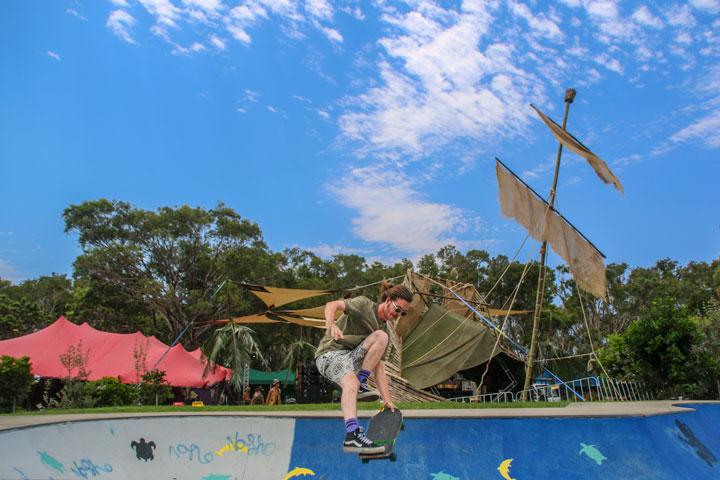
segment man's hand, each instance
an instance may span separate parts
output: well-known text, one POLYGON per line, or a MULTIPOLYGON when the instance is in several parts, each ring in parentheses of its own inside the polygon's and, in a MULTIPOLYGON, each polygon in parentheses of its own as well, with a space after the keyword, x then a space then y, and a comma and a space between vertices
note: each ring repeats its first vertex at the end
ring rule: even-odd
POLYGON ((396 407, 392 401, 388 401, 390 402, 386 402, 384 407, 382 408, 390 408, 391 412, 395 412, 396 407))
POLYGON ((333 323, 327 327, 326 330, 326 334, 331 337, 336 341, 339 339, 345 338, 344 337, 341 330, 340 329, 336 324, 333 323))

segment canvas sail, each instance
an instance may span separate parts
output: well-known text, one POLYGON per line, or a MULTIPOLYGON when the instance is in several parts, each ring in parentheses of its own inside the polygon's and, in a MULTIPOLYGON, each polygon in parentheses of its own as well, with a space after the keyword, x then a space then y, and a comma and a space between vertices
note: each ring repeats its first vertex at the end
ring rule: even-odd
POLYGON ((550 208, 549 204, 537 196, 514 175, 496 162, 496 172, 499 188, 499 197, 502 215, 508 218, 513 218, 528 231, 535 240, 547 242, 556 253, 565 261, 579 286, 597 297, 606 298, 607 284, 602 254, 562 217, 550 208))
POLYGON ((606 184, 613 184, 616 189, 624 194, 624 190, 619 180, 612 172, 604 161, 598 157, 584 145, 572 135, 538 109, 533 104, 532 106, 560 143, 565 147, 586 159, 601 180, 606 184))

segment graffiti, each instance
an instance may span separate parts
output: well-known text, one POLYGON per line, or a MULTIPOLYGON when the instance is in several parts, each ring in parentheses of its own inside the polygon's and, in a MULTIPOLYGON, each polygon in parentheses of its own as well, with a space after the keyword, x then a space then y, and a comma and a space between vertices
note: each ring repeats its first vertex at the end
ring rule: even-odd
POLYGON ((437 473, 431 473, 433 480, 460 480, 460 479, 449 474, 445 473, 441 471, 437 473))
POLYGON ((511 478, 509 472, 513 459, 511 458, 512 459, 507 459, 503 461, 497 469, 500 472, 501 476, 507 480, 516 480, 511 478))
POLYGON ((200 447, 195 444, 192 444, 188 446, 183 444, 178 444, 175 446, 170 445, 168 453, 171 458, 180 458, 186 454, 188 461, 192 462, 196 458, 199 463, 204 464, 212 462, 214 458, 214 454, 211 452, 207 452, 203 455, 201 454, 200 447))
POLYGON ((101 466, 94 464, 91 460, 87 459, 82 459, 79 466, 76 461, 73 461, 73 467, 71 467, 71 471, 83 479, 87 479, 89 474, 94 477, 102 473, 109 473, 113 471, 111 464, 106 463, 101 466))
POLYGON ((42 452, 36 451, 41 457, 41 463, 42 463, 56 470, 61 473, 64 473, 64 468, 63 470, 64 465, 47 453, 47 451, 42 452))
POLYGON ((225 452, 229 451, 248 452, 248 448, 243 444, 236 442, 232 441, 229 436, 227 437, 229 442, 225 445, 218 451, 214 453, 222 457, 225 452))
POLYGON ((205 477, 201 477, 201 480, 229 480, 231 476, 232 475, 221 475, 212 473, 205 477))
POLYGON ((302 475, 310 475, 314 476, 315 474, 312 470, 305 468, 300 467, 296 467, 288 473, 284 478, 283 480, 287 480, 293 477, 294 477, 302 475))
POLYGON ((157 447, 153 441, 146 443, 145 438, 140 438, 140 442, 132 441, 131 444, 131 448, 135 449, 137 459, 146 461, 149 460, 154 460, 153 449, 157 447))
POLYGON ((248 434, 245 440, 240 440, 237 432, 234 437, 236 442, 240 441, 248 448, 248 455, 252 456, 260 454, 260 455, 267 456, 273 455, 278 450, 274 442, 263 443, 261 435, 248 434))
POLYGON ((14 470, 20 474, 22 478, 22 480, 30 480, 24 472, 15 467, 13 467, 13 471, 14 470))
POLYGON ((599 465, 601 465, 603 460, 607 460, 599 450, 593 445, 587 445, 583 443, 579 443, 583 447, 580 451, 579 454, 585 453, 588 457, 595 461, 599 465))
POLYGON ((680 440, 684 442, 696 450, 697 455, 706 462, 708 466, 713 467, 717 460, 715 456, 711 452, 695 435, 690 427, 686 424, 676 419, 675 422, 683 435, 688 438, 683 438, 682 436, 678 436, 680 440))
POLYGON ((258 455, 269 456, 274 454, 277 449, 275 443, 271 442, 263 443, 261 435, 248 434, 245 439, 241 439, 239 432, 236 432, 234 436, 235 437, 227 436, 227 444, 223 446, 221 450, 214 452, 221 456, 228 451, 246 452, 250 456, 258 455))

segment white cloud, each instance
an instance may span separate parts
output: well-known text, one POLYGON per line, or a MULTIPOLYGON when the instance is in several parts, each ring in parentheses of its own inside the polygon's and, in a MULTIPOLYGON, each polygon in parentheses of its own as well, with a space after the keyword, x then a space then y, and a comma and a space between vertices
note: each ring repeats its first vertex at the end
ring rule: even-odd
POLYGON ((46 54, 52 58, 53 58, 58 61, 61 61, 61 59, 60 55, 56 53, 51 51, 47 51, 46 54))
POLYGON ((662 20, 652 14, 647 6, 643 5, 634 10, 632 17, 638 24, 656 29, 660 29, 664 27, 662 20))
POLYGON ((277 113, 277 111, 273 106, 269 105, 267 105, 266 108, 270 111, 274 113, 277 113))
POLYGON ((540 36, 557 40, 562 40, 564 35, 557 25, 543 14, 536 15, 532 13, 530 9, 527 5, 515 2, 510 2, 510 11, 515 15, 526 20, 528 24, 535 34, 540 36))
POLYGON ((680 6, 675 4, 664 12, 667 21, 671 26, 678 27, 685 27, 690 28, 696 26, 696 21, 688 5, 684 5, 680 6))
POLYGON ((376 166, 352 169, 336 183, 327 185, 328 190, 334 194, 342 204, 358 212, 358 216, 352 219, 353 231, 364 241, 387 243, 402 251, 411 253, 435 251, 448 244, 457 243, 452 233, 457 233, 466 223, 462 211, 447 204, 437 204, 424 201, 403 172, 376 166))
POLYGON ((325 34, 327 38, 335 42, 341 43, 344 40, 342 36, 337 30, 325 27, 323 27, 322 30, 324 34, 325 34))
POLYGON ((74 9, 67 8, 69 9, 66 9, 66 13, 68 13, 72 15, 81 20, 85 21, 88 19, 74 9))
POLYGON ((606 54, 602 54, 595 57, 595 62, 604 67, 621 75, 625 74, 624 73, 623 68, 618 60, 606 54))
POLYGON ((119 9, 112 11, 105 25, 116 35, 127 42, 135 44, 135 42, 131 35, 131 28, 136 22, 134 17, 124 10, 119 9))
POLYGON ((694 8, 713 14, 717 14, 720 10, 720 0, 689 0, 689 2, 694 8))
POLYGON ((714 148, 720 147, 720 109, 714 111, 685 128, 670 137, 670 140, 674 142, 685 142, 691 140, 701 140, 707 147, 714 148))
POLYGON ((129 7, 127 0, 109 0, 112 4, 118 7, 129 7))
POLYGON ((323 20, 331 20, 333 16, 333 9, 331 4, 326 0, 306 0, 305 7, 306 10, 312 17, 323 20))
POLYGON ((215 35, 211 35, 210 40, 210 41, 213 46, 219 50, 224 50, 226 49, 226 45, 225 41, 215 35))

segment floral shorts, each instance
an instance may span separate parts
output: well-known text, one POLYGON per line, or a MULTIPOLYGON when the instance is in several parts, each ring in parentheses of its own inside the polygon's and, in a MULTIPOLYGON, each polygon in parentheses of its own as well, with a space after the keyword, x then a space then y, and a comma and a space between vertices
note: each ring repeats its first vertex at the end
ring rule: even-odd
POLYGON ((367 352, 360 344, 352 350, 339 350, 327 352, 315 359, 320 374, 339 385, 341 384, 342 379, 347 373, 352 371, 357 373, 361 369, 363 360, 367 352))

